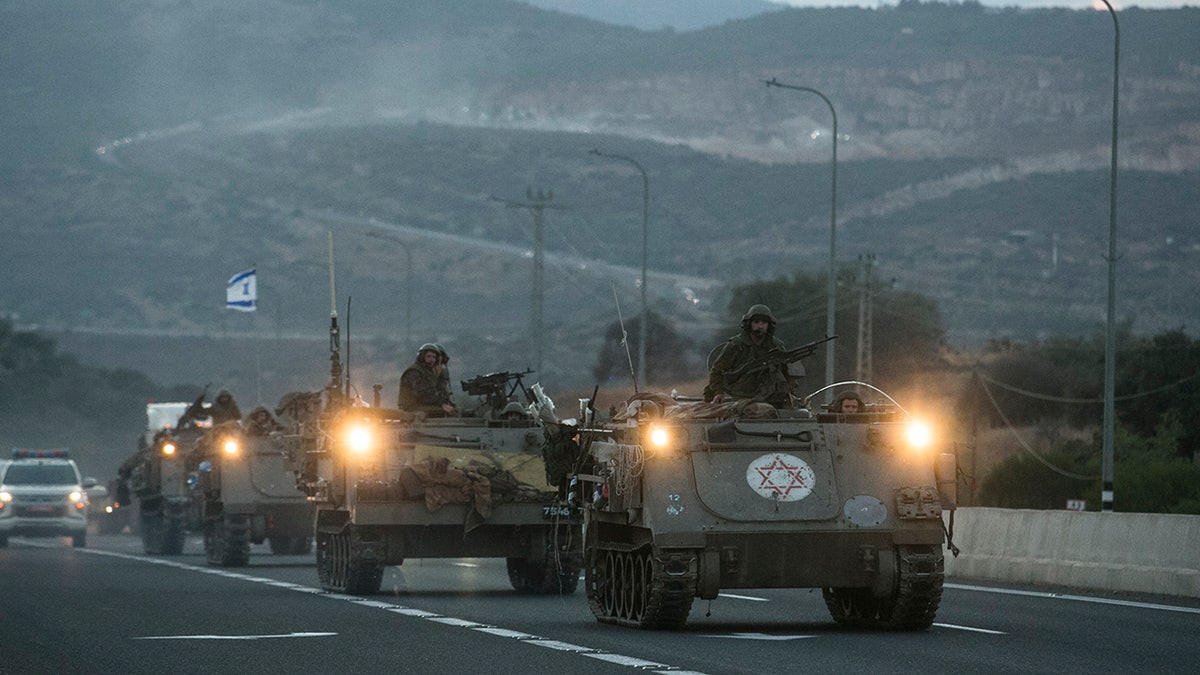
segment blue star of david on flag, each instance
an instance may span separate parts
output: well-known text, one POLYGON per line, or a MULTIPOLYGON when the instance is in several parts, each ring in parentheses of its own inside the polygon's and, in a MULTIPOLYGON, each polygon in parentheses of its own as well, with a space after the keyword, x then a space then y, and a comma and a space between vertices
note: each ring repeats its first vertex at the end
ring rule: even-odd
POLYGON ((256 282, 256 269, 252 268, 237 274, 230 278, 227 285, 227 293, 226 308, 251 313, 256 310, 257 295, 256 282))

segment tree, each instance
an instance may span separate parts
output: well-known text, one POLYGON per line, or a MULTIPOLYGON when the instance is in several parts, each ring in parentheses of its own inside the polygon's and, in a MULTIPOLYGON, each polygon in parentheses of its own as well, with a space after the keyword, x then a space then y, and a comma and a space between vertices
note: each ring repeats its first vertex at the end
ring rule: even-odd
MULTIPOLYGON (((661 383, 692 379, 698 371, 695 342, 677 331, 673 323, 661 315, 651 312, 647 333, 651 338, 647 345, 646 354, 647 359, 646 376, 650 382, 661 383)), ((637 358, 641 315, 628 320, 623 329, 620 321, 615 321, 607 326, 604 342, 599 352, 593 374, 599 382, 605 382, 612 378, 631 378, 629 371, 630 358, 637 358)), ((643 387, 648 383, 638 383, 643 387)))
MULTIPOLYGON (((873 307, 876 328, 872 340, 875 377, 873 383, 886 388, 900 384, 906 378, 939 364, 939 349, 945 338, 935 302, 916 293, 881 287, 874 292, 873 307)), ((714 340, 723 341, 738 329, 741 316, 751 305, 761 303, 770 307, 777 320, 776 335, 790 348, 826 336, 827 280, 824 276, 798 273, 792 277, 753 282, 733 289, 729 306, 730 327, 714 340)), ((841 309, 836 313, 835 380, 854 379, 857 352, 858 313, 847 309, 858 304, 849 302, 844 288, 839 294, 841 309)), ((807 364, 811 373, 824 372, 816 360, 807 364)))

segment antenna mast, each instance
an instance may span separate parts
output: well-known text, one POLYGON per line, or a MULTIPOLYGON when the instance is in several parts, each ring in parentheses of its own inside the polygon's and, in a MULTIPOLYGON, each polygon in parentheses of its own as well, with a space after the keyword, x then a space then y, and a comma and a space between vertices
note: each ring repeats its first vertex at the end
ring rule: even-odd
POLYGON ((330 403, 341 398, 341 388, 342 368, 340 360, 340 335, 336 307, 336 296, 333 251, 333 238, 331 230, 328 234, 328 260, 330 287, 331 321, 330 327, 331 379, 328 388, 330 403))

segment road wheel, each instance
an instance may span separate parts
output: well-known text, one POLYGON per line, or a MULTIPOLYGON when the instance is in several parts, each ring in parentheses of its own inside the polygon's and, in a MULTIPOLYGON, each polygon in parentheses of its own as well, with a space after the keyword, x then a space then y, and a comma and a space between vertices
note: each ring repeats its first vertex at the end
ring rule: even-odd
POLYGON ((351 594, 368 595, 378 593, 381 587, 384 567, 374 548, 364 545, 353 526, 349 525, 338 534, 319 532, 316 538, 317 549, 316 554, 318 577, 322 588, 328 591, 351 594))
POLYGON ((213 566, 234 567, 246 566, 249 562, 250 542, 250 528, 249 517, 244 515, 222 515, 211 519, 206 523, 205 534, 205 548, 208 563, 213 566))
POLYGON ((568 554, 555 555, 556 551, 550 550, 542 560, 532 560, 525 558, 508 558, 506 562, 509 579, 514 589, 522 593, 537 594, 557 594, 566 595, 574 593, 578 586, 581 563, 576 557, 568 554))
POLYGON ((636 551, 623 551, 599 549, 589 550, 585 570, 585 587, 588 595, 589 605, 598 621, 640 628, 663 629, 679 629, 685 624, 695 595, 695 576, 694 557, 675 555, 670 558, 654 556, 650 548, 643 548, 636 551))
POLYGON ((873 623, 878 611, 879 600, 873 597, 871 589, 867 588, 823 588, 822 592, 827 607, 835 622, 851 627, 866 627, 873 623))
POLYGON ((72 544, 74 548, 82 548, 86 547, 87 543, 87 532, 80 532, 72 535, 72 544))
POLYGON ((941 597, 944 578, 944 559, 940 547, 920 546, 902 546, 895 552, 898 572, 896 583, 888 597, 875 598, 870 588, 823 588, 823 596, 834 620, 847 626, 891 630, 924 630, 932 625, 941 597))
POLYGON ((140 527, 143 545, 143 549, 146 554, 164 554, 164 537, 166 528, 162 512, 158 510, 149 510, 143 507, 140 514, 140 527))

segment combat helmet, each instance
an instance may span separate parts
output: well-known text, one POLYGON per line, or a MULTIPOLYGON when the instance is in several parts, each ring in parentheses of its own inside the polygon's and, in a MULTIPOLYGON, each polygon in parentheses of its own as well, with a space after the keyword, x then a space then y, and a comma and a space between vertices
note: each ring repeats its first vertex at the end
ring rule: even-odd
POLYGON ((742 317, 741 321, 743 328, 748 328, 753 317, 757 316, 761 316, 765 317, 772 328, 776 325, 776 321, 769 307, 763 304, 755 304, 750 307, 742 317))
POLYGON ((431 351, 439 355, 439 357, 444 353, 440 346, 435 343, 430 342, 422 344, 419 348, 416 356, 419 361, 424 352, 431 351))

